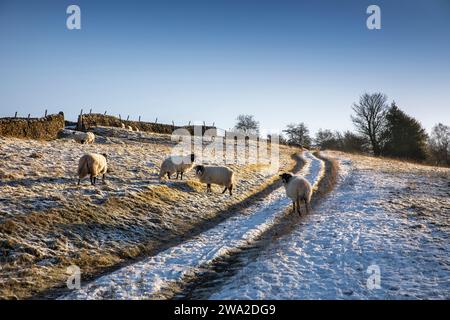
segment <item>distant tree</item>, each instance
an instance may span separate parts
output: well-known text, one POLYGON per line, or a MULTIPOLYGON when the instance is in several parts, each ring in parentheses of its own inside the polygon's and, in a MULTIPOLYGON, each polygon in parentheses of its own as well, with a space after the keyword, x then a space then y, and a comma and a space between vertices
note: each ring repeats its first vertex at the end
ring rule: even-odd
POLYGON ((361 96, 358 104, 355 103, 352 108, 355 114, 351 116, 351 118, 358 132, 368 139, 369 141, 374 155, 377 156, 381 155, 383 145, 382 136, 384 130, 385 120, 385 114, 388 107, 387 103, 387 96, 381 93, 370 94, 366 93, 361 96))
POLYGON ((439 123, 432 128, 431 136, 429 140, 429 146, 432 159, 437 165, 441 164, 450 165, 450 127, 441 123, 439 123))
POLYGON ((368 142, 366 138, 360 135, 358 135, 349 131, 345 131, 343 135, 339 134, 340 137, 338 141, 342 151, 356 153, 364 153, 368 152, 368 142))
POLYGON ((309 135, 309 131, 305 124, 304 123, 300 123, 298 124, 291 124, 287 125, 287 128, 282 132, 286 133, 288 143, 294 145, 296 145, 304 147, 310 147, 311 145, 311 139, 309 135))
POLYGON ((316 146, 320 147, 322 149, 328 149, 339 150, 338 142, 339 142, 335 134, 330 130, 325 130, 319 129, 319 130, 316 134, 314 141, 316 146))
POLYGON ((427 141, 428 137, 425 131, 417 120, 407 114, 398 108, 394 101, 385 116, 386 120, 385 128, 383 134, 385 142, 383 151, 383 155, 394 157, 424 161, 427 156, 427 141))
POLYGON ((337 131, 332 133, 330 130, 319 130, 316 135, 315 144, 322 149, 338 150, 346 152, 359 153, 364 153, 368 151, 368 143, 367 139, 362 136, 356 134, 349 131, 346 131, 342 133, 337 131))
POLYGON ((253 115, 250 115, 242 114, 238 116, 236 120, 237 122, 235 126, 235 129, 242 132, 246 134, 259 134, 259 122, 255 120, 253 115))

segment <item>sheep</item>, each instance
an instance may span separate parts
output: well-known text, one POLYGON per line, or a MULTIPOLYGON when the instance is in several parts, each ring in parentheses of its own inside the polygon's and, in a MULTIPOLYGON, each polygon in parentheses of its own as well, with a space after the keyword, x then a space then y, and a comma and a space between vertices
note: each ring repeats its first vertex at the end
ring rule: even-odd
POLYGON ((132 126, 129 126, 128 124, 127 129, 129 131, 133 131, 133 130, 132 126))
POLYGON ((284 188, 285 186, 287 196, 293 201, 293 212, 295 212, 297 206, 297 211, 301 217, 300 202, 302 199, 305 203, 306 210, 309 214, 308 206, 310 203, 312 192, 312 188, 310 183, 304 178, 299 176, 295 176, 290 173, 279 174, 283 182, 284 188))
POLYGON ((183 180, 183 174, 191 170, 194 165, 195 158, 195 154, 191 154, 187 156, 171 156, 167 158, 163 161, 161 165, 159 179, 160 179, 167 174, 168 179, 171 179, 171 175, 176 172, 177 174, 176 179, 178 179, 180 173, 181 175, 181 180, 183 180))
POLYGON ((80 181, 89 174, 90 176, 91 185, 95 185, 97 176, 102 175, 102 180, 105 184, 105 175, 108 171, 107 160, 107 154, 101 154, 89 153, 91 154, 86 154, 81 157, 79 161, 78 170, 78 185, 80 185, 80 181))
POLYGON ((82 144, 90 144, 94 143, 95 139, 95 135, 91 132, 74 132, 73 135, 74 140, 82 144))
POLYGON ((221 166, 215 166, 197 165, 195 168, 196 175, 201 183, 206 183, 207 187, 206 191, 211 193, 211 184, 216 184, 222 186, 226 186, 222 193, 223 195, 228 189, 231 197, 234 184, 234 172, 227 167, 221 166))

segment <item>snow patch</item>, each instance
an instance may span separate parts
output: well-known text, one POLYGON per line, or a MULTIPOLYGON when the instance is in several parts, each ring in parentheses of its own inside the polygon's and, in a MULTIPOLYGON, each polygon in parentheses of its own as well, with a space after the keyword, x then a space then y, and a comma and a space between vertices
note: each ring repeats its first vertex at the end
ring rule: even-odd
POLYGON ((236 273, 219 286, 208 289, 209 299, 450 299, 450 266, 448 254, 450 246, 448 235, 448 212, 443 212, 449 198, 438 196, 439 190, 430 188, 430 183, 436 179, 422 176, 416 172, 403 172, 401 164, 387 172, 382 163, 367 163, 372 160, 356 158, 354 162, 347 157, 340 160, 340 177, 336 189, 315 209, 315 214, 308 216, 306 223, 267 247, 255 260, 238 269, 236 273), (427 196, 420 201, 432 202, 411 219, 405 210, 423 191, 427 196), (368 268, 374 264, 380 268, 380 289, 367 287, 368 268), (437 211, 435 216, 425 217, 425 212, 437 211), (418 224, 416 219, 421 219, 422 223, 418 224))

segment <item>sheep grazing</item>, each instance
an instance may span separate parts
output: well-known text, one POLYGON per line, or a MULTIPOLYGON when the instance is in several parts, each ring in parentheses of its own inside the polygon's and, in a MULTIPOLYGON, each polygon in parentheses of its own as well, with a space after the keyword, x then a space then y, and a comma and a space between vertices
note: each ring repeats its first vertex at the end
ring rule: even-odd
POLYGON ((90 132, 74 132, 74 140, 82 144, 90 144, 94 143, 95 139, 95 137, 94 133, 90 132))
POLYGON ((159 178, 161 179, 163 176, 167 174, 168 179, 171 179, 171 175, 175 173, 177 174, 176 179, 178 179, 180 173, 181 175, 181 180, 183 180, 183 174, 191 170, 194 165, 195 157, 196 155, 192 154, 187 156, 171 156, 167 158, 163 161, 161 165, 159 178))
POLYGON ((211 184, 216 184, 222 186, 226 186, 222 193, 223 195, 228 189, 231 196, 234 183, 234 172, 227 167, 221 166, 213 166, 197 165, 195 168, 196 175, 201 183, 207 183, 207 192, 211 192, 211 184))
POLYGON ((296 176, 290 173, 284 173, 280 175, 283 182, 284 188, 285 186, 287 196, 293 201, 293 212, 295 212, 297 207, 297 212, 301 215, 300 205, 300 201, 304 201, 307 213, 309 212, 308 208, 311 198, 312 192, 312 188, 310 183, 306 179, 302 177, 296 176))
POLYGON ((86 154, 81 157, 79 161, 78 172, 78 185, 80 185, 80 180, 90 174, 90 180, 92 185, 95 185, 97 176, 102 175, 102 180, 105 184, 105 175, 108 171, 107 160, 107 154, 98 154, 92 153, 90 154, 86 154))

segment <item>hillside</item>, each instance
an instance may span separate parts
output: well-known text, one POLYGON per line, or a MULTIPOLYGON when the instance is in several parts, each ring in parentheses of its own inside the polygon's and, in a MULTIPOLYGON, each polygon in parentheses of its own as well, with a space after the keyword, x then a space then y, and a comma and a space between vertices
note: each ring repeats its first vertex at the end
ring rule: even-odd
MULTIPOLYGON (((100 128, 96 143, 92 145, 83 145, 64 139, 49 141, 24 140, 12 138, 0 138, 0 192, 1 196, 0 205, 0 298, 25 298, 49 294, 57 287, 64 287, 67 277, 66 268, 71 265, 79 265, 84 280, 89 279, 141 257, 153 254, 189 238, 226 218, 240 208, 248 206, 255 198, 262 197, 273 188, 277 172, 268 165, 230 165, 237 172, 237 187, 232 197, 220 194, 217 187, 211 195, 205 194, 205 186, 198 183, 191 171, 186 177, 186 181, 158 181, 159 165, 175 144, 168 135, 133 132, 116 128, 100 128), (80 156, 88 152, 107 153, 112 172, 108 174, 106 185, 91 186, 87 178, 77 187, 76 169, 80 156)), ((280 145, 280 168, 289 170, 296 164, 292 157, 299 150, 280 145)))

